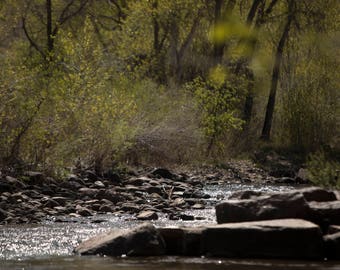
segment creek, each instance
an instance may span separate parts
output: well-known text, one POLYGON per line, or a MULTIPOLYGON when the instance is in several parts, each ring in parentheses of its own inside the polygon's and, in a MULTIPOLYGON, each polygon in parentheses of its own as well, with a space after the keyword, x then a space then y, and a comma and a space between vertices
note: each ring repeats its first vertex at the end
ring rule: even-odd
MULTIPOLYGON (((261 269, 269 270, 292 269, 306 270, 315 269, 340 269, 340 263, 326 262, 306 262, 263 260, 237 260, 202 258, 163 257, 159 258, 123 258, 81 257, 72 255, 72 249, 82 241, 90 237, 113 228, 129 228, 141 223, 128 215, 97 215, 93 217, 81 218, 57 218, 47 217, 42 224, 22 225, 10 225, 0 226, 0 269, 17 270, 62 270, 66 269, 79 270, 87 269, 106 270, 135 270, 152 269, 157 270, 180 269, 185 270, 208 269, 212 270, 223 269, 237 270, 250 269, 254 270, 261 269)), ((236 184, 227 184, 204 187, 204 192, 211 195, 210 206, 203 210, 186 210, 187 214, 201 217, 205 219, 190 221, 172 221, 161 215, 159 219, 152 222, 157 226, 198 226, 215 223, 215 216, 213 206, 220 198, 229 196, 232 192, 242 190, 249 190, 273 192, 280 192, 294 188, 284 185, 258 185, 236 184)))

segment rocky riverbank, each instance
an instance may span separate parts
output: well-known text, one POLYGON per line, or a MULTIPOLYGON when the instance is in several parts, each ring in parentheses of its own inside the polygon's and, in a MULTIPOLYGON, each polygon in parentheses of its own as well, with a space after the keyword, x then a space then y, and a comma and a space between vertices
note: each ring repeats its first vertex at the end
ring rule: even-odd
POLYGON ((85 241, 75 248, 74 252, 81 255, 142 256, 177 255, 186 256, 207 256, 233 258, 271 258, 315 260, 331 259, 340 260, 340 198, 334 192, 312 187, 299 190, 286 192, 278 194, 263 194, 250 191, 240 192, 233 194, 232 198, 221 203, 216 206, 216 216, 218 224, 207 225, 199 228, 175 227, 156 228, 152 225, 148 224, 129 230, 113 230, 85 241))
MULTIPOLYGON (((64 217, 71 217, 94 216, 98 214, 131 214, 133 218, 141 220, 152 220, 157 219, 160 213, 165 214, 171 220, 181 219, 186 220, 201 219, 205 217, 197 217, 185 214, 184 211, 188 209, 203 209, 207 207, 213 207, 215 202, 210 200, 210 195, 202 193, 202 188, 206 185, 218 185, 228 183, 235 183, 286 184, 297 184, 306 183, 297 177, 275 177, 257 167, 249 161, 234 161, 225 164, 219 168, 205 167, 198 169, 184 170, 178 173, 162 168, 147 168, 128 170, 121 173, 109 172, 99 175, 90 170, 86 170, 75 172, 62 179, 57 180, 47 176, 40 172, 27 171, 19 175, 9 172, 2 171, 0 177, 0 224, 38 223, 49 217, 54 217, 56 221, 62 221, 64 217)), ((217 199, 221 200, 226 198, 222 195, 217 199)))

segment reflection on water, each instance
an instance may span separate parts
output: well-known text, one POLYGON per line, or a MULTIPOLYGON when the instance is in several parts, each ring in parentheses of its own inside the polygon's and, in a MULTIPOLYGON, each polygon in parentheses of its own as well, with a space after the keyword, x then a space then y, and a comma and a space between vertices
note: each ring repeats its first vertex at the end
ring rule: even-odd
POLYGON ((93 270, 166 270, 201 270, 205 269, 214 270, 339 270, 340 264, 328 263, 304 262, 265 260, 229 260, 221 259, 193 258, 168 257, 162 258, 127 258, 129 259, 115 258, 87 257, 57 257, 45 259, 41 259, 18 261, 6 261, 5 265, 0 263, 0 269, 13 270, 93 270))
MULTIPOLYGON (((269 270, 297 269, 301 270, 314 269, 340 269, 340 265, 309 263, 243 260, 219 260, 196 258, 192 259, 171 257, 147 259, 136 258, 120 259, 93 257, 82 257, 72 256, 72 250, 80 242, 92 236, 113 228, 128 228, 140 223, 129 216, 99 215, 94 217, 74 219, 70 218, 61 223, 49 221, 43 224, 33 225, 0 226, 0 269, 17 270, 62 270, 66 269, 77 270, 85 270, 89 269, 104 270, 108 269, 113 270, 120 269, 127 270, 158 269, 167 270, 174 269, 193 270, 204 269, 217 270, 221 269, 240 270, 246 269, 259 270, 269 270)), ((160 219, 153 222, 157 226, 199 226, 214 223, 215 219, 213 205, 222 197, 227 198, 234 191, 250 189, 259 191, 278 192, 292 188, 288 186, 253 186, 237 184, 208 186, 203 190, 212 196, 208 203, 207 209, 201 210, 189 210, 185 213, 206 218, 205 220, 185 221, 169 221, 164 215, 160 215, 160 219)))

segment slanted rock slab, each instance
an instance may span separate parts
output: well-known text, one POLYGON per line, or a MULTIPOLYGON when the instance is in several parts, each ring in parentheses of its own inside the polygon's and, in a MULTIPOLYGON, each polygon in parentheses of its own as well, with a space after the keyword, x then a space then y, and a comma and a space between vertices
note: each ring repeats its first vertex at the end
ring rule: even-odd
POLYGON ((262 196, 251 199, 243 200, 228 200, 216 205, 216 217, 218 223, 239 222, 252 221, 265 220, 278 219, 293 218, 308 219, 310 213, 310 209, 308 204, 304 197, 301 193, 282 193, 280 194, 275 194, 266 196, 262 196))
POLYGON ((304 196, 307 201, 313 201, 322 202, 333 201, 337 200, 336 194, 332 191, 327 190, 319 187, 307 187, 309 188, 305 188, 292 192, 300 192, 304 196))
POLYGON ((152 224, 144 224, 142 225, 130 230, 113 230, 103 234, 94 237, 81 243, 74 251, 76 254, 83 255, 96 255, 119 256, 123 255, 134 256, 156 256, 165 254, 165 244, 163 239, 157 229, 152 224))
POLYGON ((327 202, 313 202, 309 203, 309 205, 311 209, 311 216, 313 220, 314 223, 315 221, 318 225, 319 224, 340 225, 340 201, 331 201, 327 202))
POLYGON ((202 234, 202 247, 203 253, 209 256, 217 256, 235 258, 235 257, 244 258, 278 258, 301 259, 320 259, 323 255, 323 240, 320 228, 316 225, 308 221, 297 219, 280 219, 274 220, 251 222, 233 223, 210 226, 205 229, 202 234))

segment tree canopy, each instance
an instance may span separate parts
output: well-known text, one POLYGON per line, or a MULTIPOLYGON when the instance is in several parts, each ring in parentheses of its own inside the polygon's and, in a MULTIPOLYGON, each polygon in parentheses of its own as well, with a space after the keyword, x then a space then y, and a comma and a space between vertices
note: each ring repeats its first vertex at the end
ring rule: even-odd
POLYGON ((1 66, 0 87, 0 155, 2 164, 28 164, 46 169, 68 167, 80 160, 99 169, 118 161, 143 163, 163 160, 170 162, 182 163, 210 159, 223 159, 230 154, 256 149, 261 141, 306 154, 325 148, 339 151, 339 33, 339 0, 171 0, 107 0, 103 1, 85 0, 29 0, 17 1, 3 0, 0 4, 0 62, 1 66))

